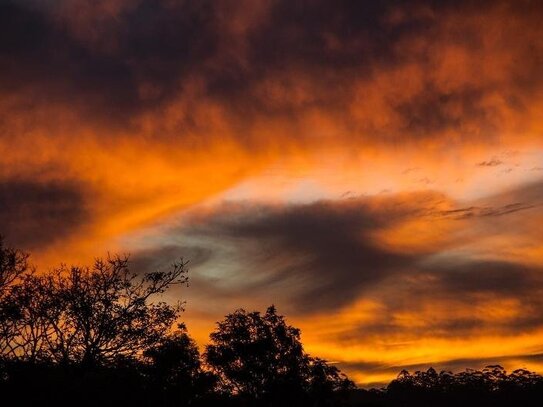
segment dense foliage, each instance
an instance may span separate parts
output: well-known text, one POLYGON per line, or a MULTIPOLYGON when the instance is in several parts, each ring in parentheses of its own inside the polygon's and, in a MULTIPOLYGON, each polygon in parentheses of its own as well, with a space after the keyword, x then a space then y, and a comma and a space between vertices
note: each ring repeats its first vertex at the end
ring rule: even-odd
POLYGON ((258 312, 248 313, 241 309, 227 316, 224 321, 219 322, 217 330, 210 335, 211 344, 207 346, 204 356, 212 371, 216 373, 224 390, 237 396, 241 399, 250 400, 267 405, 337 405, 349 390, 354 389, 354 384, 338 371, 336 367, 328 365, 325 361, 311 357, 303 351, 299 330, 286 324, 284 318, 278 314, 272 305, 263 316, 258 312))
POLYGON ((517 369, 508 374, 504 368, 498 365, 490 365, 481 370, 468 369, 455 374, 449 371, 443 371, 439 373, 431 367, 426 371, 416 371, 413 375, 404 369, 385 389, 365 391, 360 390, 353 394, 351 401, 353 405, 368 406, 515 406, 540 406, 543 399, 543 377, 533 372, 523 369, 517 369))

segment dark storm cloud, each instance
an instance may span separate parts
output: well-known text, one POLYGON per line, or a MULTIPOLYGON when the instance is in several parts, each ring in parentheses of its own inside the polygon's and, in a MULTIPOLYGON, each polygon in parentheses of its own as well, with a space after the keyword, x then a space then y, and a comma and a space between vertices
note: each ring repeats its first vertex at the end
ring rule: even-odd
POLYGON ((479 261, 473 260, 467 262, 459 261, 455 263, 436 265, 432 270, 432 275, 436 277, 435 283, 418 289, 420 297, 424 297, 424 292, 432 292, 428 299, 435 301, 450 299, 459 303, 481 308, 486 307, 489 300, 514 301, 518 304, 520 313, 513 319, 507 319, 488 321, 483 320, 474 315, 457 319, 438 324, 435 328, 443 333, 469 334, 483 328, 497 332, 514 334, 530 332, 543 326, 540 316, 543 311, 543 287, 542 268, 530 265, 503 261, 479 261))
POLYGON ((189 261, 191 268, 196 267, 206 262, 210 259, 212 254, 211 250, 203 247, 191 246, 166 245, 156 249, 152 249, 137 251, 130 259, 131 267, 136 271, 141 271, 145 272, 155 270, 162 270, 170 266, 172 263, 180 260, 189 261))
MULTIPOLYGON (((58 18, 58 7, 65 2, 50 2, 48 6, 34 7, 35 2, 1 1, 0 6, 0 35, 1 77, 0 84, 2 92, 32 92, 26 105, 45 103, 63 103, 81 109, 95 119, 103 119, 108 122, 124 121, 143 109, 159 104, 176 93, 187 70, 213 50, 213 31, 207 28, 208 21, 213 15, 206 2, 172 2, 138 1, 135 6, 122 11, 119 16, 89 21, 91 34, 98 37, 96 41, 74 32, 69 26, 71 16, 66 16, 67 21, 58 18), (145 94, 141 93, 142 86, 151 89, 145 94)), ((89 5, 82 1, 81 7, 89 5)))
MULTIPOLYGON (((196 80, 202 88, 196 97, 218 102, 241 139, 248 137, 252 119, 281 116, 296 121, 297 115, 307 109, 325 109, 327 115, 340 117, 352 131, 385 136, 405 134, 423 138, 449 129, 466 133, 495 131, 503 112, 485 96, 499 94, 508 110, 523 110, 539 71, 535 56, 543 54, 536 44, 529 45, 522 32, 509 26, 512 45, 507 52, 524 63, 505 67, 500 80, 469 81, 451 85, 451 79, 462 75, 450 70, 444 78, 431 77, 439 52, 449 46, 456 46, 466 51, 474 64, 480 54, 486 67, 494 49, 486 50, 479 25, 469 25, 470 17, 483 16, 482 24, 492 24, 493 10, 525 20, 524 26, 529 33, 542 10, 535 2, 479 2, 391 1, 363 2, 350 0, 298 2, 282 0, 268 2, 115 0, 108 9, 105 2, 35 1, 0 1, 0 86, 3 93, 21 95, 15 110, 29 113, 42 104, 58 103, 78 111, 92 123, 133 125, 133 117, 146 112, 155 112, 186 91, 196 80), (381 90, 385 113, 392 121, 385 128, 373 119, 376 107, 354 118, 349 112, 377 76, 411 65, 419 66, 423 84, 416 89, 403 92, 393 75, 387 79, 388 86, 381 90), (295 98, 300 78, 305 82, 302 101, 295 98), (462 11, 461 25, 447 20, 462 11), (355 95, 353 84, 360 84, 362 95, 355 95), (273 89, 284 95, 277 100, 273 89)), ((176 128, 180 133, 196 125, 188 114, 176 128)))
MULTIPOLYGON (((391 46, 405 35, 410 35, 427 29, 427 22, 423 17, 395 26, 388 25, 385 19, 391 10, 402 3, 397 1, 387 2, 372 2, 340 1, 332 3, 325 1, 306 2, 272 1, 262 22, 251 29, 248 51, 245 55, 251 68, 238 80, 233 77, 225 76, 212 82, 212 89, 219 91, 226 91, 226 95, 242 91, 247 92, 259 80, 274 73, 288 69, 303 69, 305 73, 311 75, 318 74, 324 85, 331 85, 330 81, 340 84, 343 78, 348 79, 355 73, 351 70, 356 67, 356 75, 362 76, 371 74, 371 68, 375 65, 391 63, 397 59, 391 46)), ((328 89, 333 95, 338 89, 328 89)), ((234 77, 240 72, 233 72, 234 77)))
POLYGON ((471 261, 464 263, 460 261, 445 264, 440 264, 434 267, 432 271, 439 277, 439 283, 442 287, 442 290, 461 295, 469 295, 475 293, 487 292, 507 296, 512 296, 520 298, 529 293, 536 287, 543 288, 543 279, 540 278, 541 270, 532 269, 524 265, 501 261, 471 261))
POLYGON ((401 273, 414 262, 415 257, 379 246, 371 237, 371 233, 392 224, 412 214, 415 210, 400 203, 395 207, 392 203, 386 210, 378 210, 362 200, 355 199, 339 202, 324 201, 311 204, 280 207, 243 206, 232 209, 224 208, 210 218, 195 221, 191 224, 189 234, 198 236, 203 235, 230 242, 243 252, 245 258, 253 259, 253 263, 263 277, 253 289, 263 289, 280 286, 288 287, 291 282, 299 287, 291 300, 303 311, 315 311, 348 304, 364 292, 394 275, 401 273))
MULTIPOLYGON (((353 198, 339 201, 324 201, 307 204, 279 206, 243 204, 226 204, 210 212, 189 212, 183 225, 166 232, 173 240, 183 236, 183 242, 135 252, 132 257, 133 270, 143 270, 165 268, 181 256, 190 261, 191 284, 197 287, 205 307, 210 298, 226 301, 233 298, 239 302, 247 293, 268 302, 280 302, 294 312, 303 314, 335 309, 349 304, 381 283, 406 271, 417 260, 417 256, 396 252, 376 243, 371 234, 410 217, 419 215, 421 210, 400 199, 384 199, 381 207, 371 200, 353 198)), ((420 195, 422 201, 429 198, 420 195)))
POLYGON ((527 266, 523 264, 499 261, 482 261, 463 259, 440 259, 429 264, 419 264, 417 268, 408 274, 399 275, 392 284, 384 284, 381 288, 379 315, 378 319, 357 325, 351 325, 338 334, 338 340, 350 342, 358 340, 373 340, 385 335, 393 337, 405 335, 416 338, 467 338, 478 335, 482 332, 492 335, 514 335, 532 333, 543 327, 540 316, 543 311, 543 283, 541 268, 527 266), (405 324, 405 315, 415 319, 417 323, 405 324), (505 311, 513 317, 491 317, 505 311))
POLYGON ((0 232, 10 244, 20 247, 25 250, 42 248, 68 235, 82 227, 82 224, 88 221, 90 216, 85 206, 84 197, 79 188, 72 184, 51 182, 47 183, 39 183, 27 180, 15 180, 11 181, 0 181, 0 232))
POLYGON ((241 72, 237 69, 227 70, 221 75, 209 77, 209 91, 215 96, 237 101, 234 106, 251 115, 294 115, 307 109, 324 108, 328 115, 336 115, 352 125, 349 131, 381 136, 405 134, 416 137, 430 137, 445 130, 471 132, 466 124, 475 123, 479 131, 496 131, 497 111, 485 102, 485 96, 494 88, 504 84, 488 83, 466 83, 457 87, 445 86, 437 79, 425 74, 422 87, 397 99, 396 93, 404 93, 391 75, 389 89, 381 89, 387 112, 393 122, 390 128, 383 128, 382 123, 376 124, 373 117, 378 107, 374 105, 372 110, 364 113, 363 121, 347 113, 358 98, 366 98, 364 94, 356 96, 353 92, 353 84, 371 87, 377 76, 414 64, 427 73, 436 69, 435 62, 426 54, 435 47, 436 55, 442 49, 431 41, 443 41, 443 46, 457 45, 477 57, 482 40, 480 33, 460 28, 454 28, 444 36, 441 30, 442 19, 462 7, 467 14, 483 12, 484 4, 477 7, 472 3, 420 1, 416 2, 394 1, 372 2, 341 1, 332 3, 324 1, 307 2, 272 1, 266 18, 249 32, 248 49, 243 55, 243 62, 248 68, 241 72), (311 82, 309 93, 300 104, 295 97, 274 100, 271 90, 262 94, 254 91, 262 83, 269 79, 286 93, 301 78, 311 82), (423 51, 410 50, 411 42, 422 41, 428 43, 423 51))

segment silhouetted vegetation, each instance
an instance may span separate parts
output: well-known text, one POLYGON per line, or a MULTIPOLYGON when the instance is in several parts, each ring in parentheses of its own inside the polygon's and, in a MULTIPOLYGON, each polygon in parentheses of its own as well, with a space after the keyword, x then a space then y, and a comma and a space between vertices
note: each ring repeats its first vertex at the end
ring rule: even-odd
POLYGON ((212 370, 219 378, 222 389, 248 403, 252 402, 257 404, 290 406, 301 405, 338 405, 350 389, 354 388, 354 384, 339 372, 337 368, 329 365, 323 360, 312 358, 303 351, 299 330, 286 324, 284 318, 277 314, 275 307, 271 306, 263 316, 258 312, 247 313, 243 310, 237 310, 218 323, 218 329, 210 335, 211 344, 207 346, 204 356, 212 370))
POLYGON ((140 274, 130 271, 128 258, 115 257, 95 261, 92 267, 62 267, 44 274, 39 273, 30 265, 27 253, 5 246, 0 238, 0 390, 3 400, 16 400, 17 405, 140 406, 303 406, 539 406, 543 396, 543 376, 521 369, 508 373, 500 366, 489 366, 482 370, 468 370, 456 374, 446 371, 438 373, 432 368, 412 374, 404 370, 385 389, 359 390, 338 368, 305 353, 300 338, 300 330, 287 324, 272 305, 264 314, 238 309, 218 323, 202 355, 179 319, 183 303, 165 303, 160 295, 173 286, 186 284, 188 280, 185 261, 174 263, 169 270, 140 274))
POLYGON ((502 366, 492 365, 480 370, 469 369, 455 374, 449 371, 443 371, 439 373, 431 367, 426 371, 416 371, 413 375, 404 370, 386 388, 378 390, 358 390, 352 397, 351 402, 356 405, 365 406, 529 406, 540 406, 543 399, 543 377, 533 372, 523 369, 518 369, 508 374, 502 366))
POLYGON ((158 344, 145 350, 144 354, 145 374, 149 388, 159 399, 156 405, 169 406, 181 406, 197 404, 204 401, 211 401, 219 394, 215 392, 219 379, 211 372, 203 369, 198 348, 195 343, 189 336, 184 325, 179 325, 177 331, 164 337, 158 344))
POLYGON ((173 286, 188 283, 186 265, 183 260, 173 264, 169 270, 140 274, 131 272, 127 258, 115 257, 96 260, 92 267, 62 267, 46 273, 37 273, 29 263, 27 254, 5 246, 0 239, 0 390, 5 398, 17 400, 19 405, 160 406, 229 405, 336 405, 354 386, 338 369, 306 354, 300 341, 300 331, 286 324, 283 317, 271 306, 264 316, 239 310, 226 317, 211 336, 211 342, 203 356, 179 319, 182 308, 181 303, 173 304, 164 302, 160 295, 173 286))

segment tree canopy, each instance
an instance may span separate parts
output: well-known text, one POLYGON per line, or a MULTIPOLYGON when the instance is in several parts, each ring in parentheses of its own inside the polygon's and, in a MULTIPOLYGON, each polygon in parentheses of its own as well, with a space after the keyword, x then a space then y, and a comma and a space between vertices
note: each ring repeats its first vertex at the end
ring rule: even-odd
POLYGON ((206 348, 204 356, 207 363, 219 377, 224 388, 243 398, 267 402, 280 401, 285 405, 307 402, 312 398, 318 397, 323 401, 334 399, 355 385, 334 367, 327 364, 324 360, 312 358, 304 352, 300 337, 300 330, 287 324, 283 316, 278 315, 275 306, 270 306, 264 314, 257 312, 250 312, 240 309, 226 316, 224 320, 217 324, 217 329, 210 335, 211 343, 206 348))

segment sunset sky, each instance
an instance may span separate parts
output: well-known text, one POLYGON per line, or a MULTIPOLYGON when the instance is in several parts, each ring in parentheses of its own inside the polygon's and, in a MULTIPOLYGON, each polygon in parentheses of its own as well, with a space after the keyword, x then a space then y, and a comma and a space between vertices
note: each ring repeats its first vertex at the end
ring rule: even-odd
POLYGON ((61 263, 86 264, 109 253, 130 253, 135 271, 163 268, 182 256, 190 262, 190 288, 175 288, 167 300, 187 300, 184 318, 191 334, 204 346, 217 320, 237 308, 263 310, 273 302, 290 323, 301 328, 306 351, 335 362, 361 386, 389 381, 402 369, 482 367, 492 363, 543 371, 543 2, 530 1, 160 0, 0 0, 0 232, 9 244, 31 252, 33 261, 43 273, 61 263))

